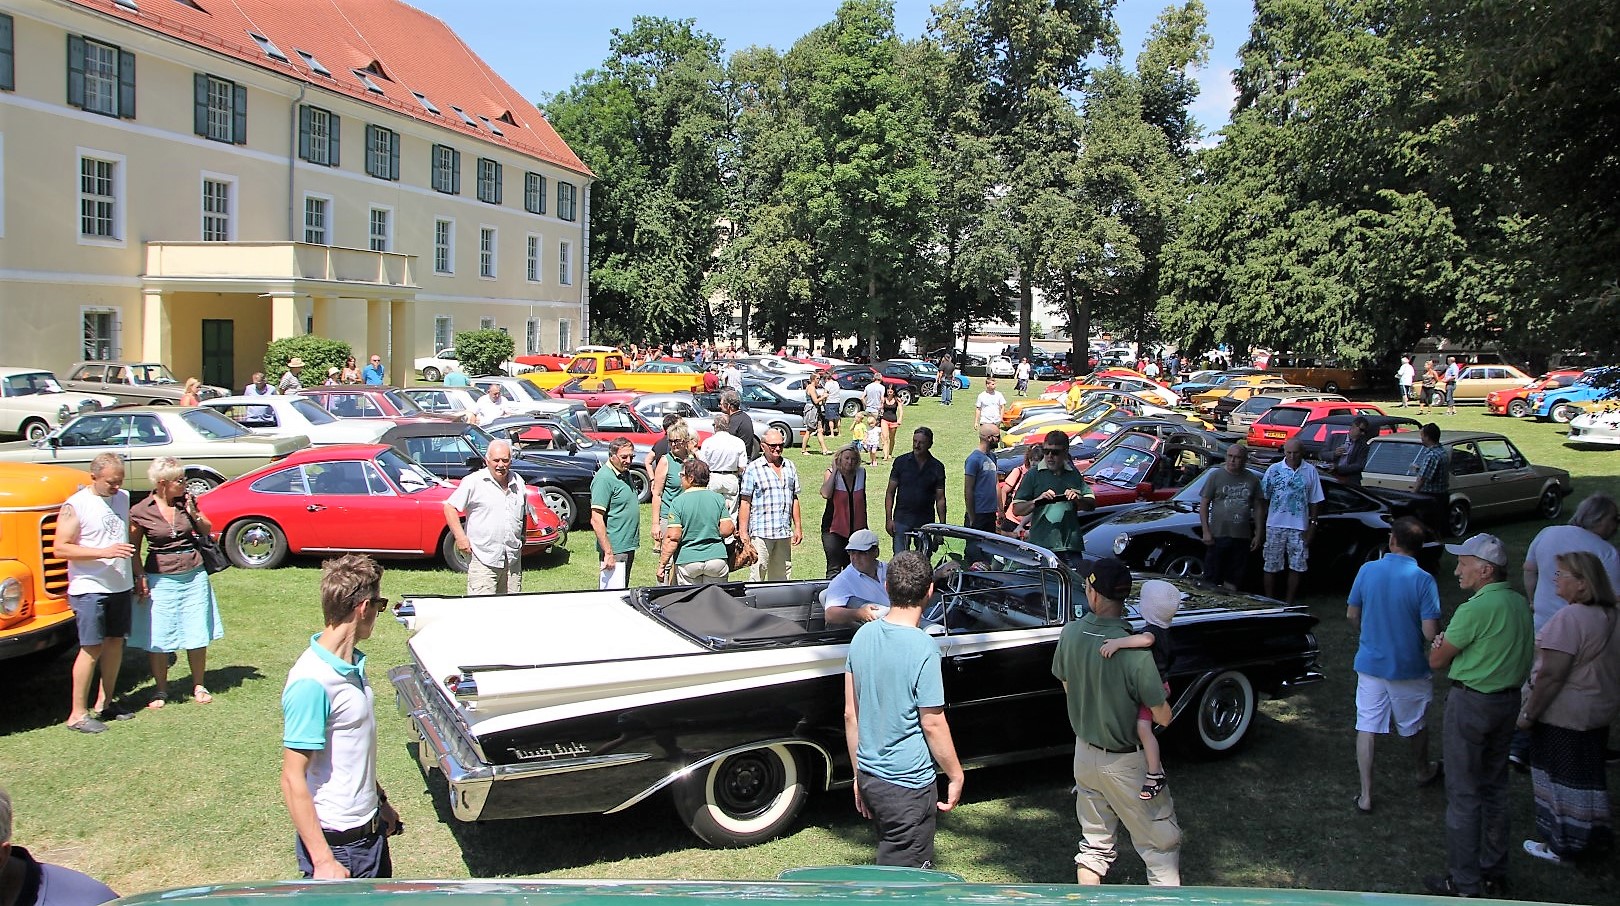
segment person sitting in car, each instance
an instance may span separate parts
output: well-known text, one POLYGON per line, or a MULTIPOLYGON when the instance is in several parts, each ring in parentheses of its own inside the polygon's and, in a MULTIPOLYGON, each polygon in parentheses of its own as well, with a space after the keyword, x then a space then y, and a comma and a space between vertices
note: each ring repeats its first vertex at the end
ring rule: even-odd
POLYGON ((887 565, 878 559, 879 536, 869 529, 860 529, 850 535, 846 548, 851 562, 831 580, 824 594, 826 626, 854 625, 880 619, 888 610, 890 602, 885 585, 887 565))

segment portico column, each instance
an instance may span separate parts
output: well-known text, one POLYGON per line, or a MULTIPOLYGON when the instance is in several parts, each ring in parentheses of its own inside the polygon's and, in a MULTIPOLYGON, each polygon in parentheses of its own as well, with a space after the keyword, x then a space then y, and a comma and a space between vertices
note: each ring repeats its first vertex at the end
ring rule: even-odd
POLYGON ((389 340, 387 357, 388 365, 388 382, 394 386, 405 386, 415 380, 414 358, 422 353, 417 350, 415 301, 410 299, 388 299, 389 313, 389 340))
POLYGON ((144 360, 152 362, 173 363, 173 344, 170 318, 163 291, 159 289, 148 288, 143 290, 141 355, 144 360))
POLYGON ((390 330, 390 305, 388 300, 370 299, 366 301, 365 356, 374 354, 382 356, 385 362, 389 360, 390 330))
POLYGON ((289 292, 273 292, 268 295, 271 305, 271 339, 275 340, 290 337, 306 335, 306 319, 311 311, 311 301, 308 295, 289 292))

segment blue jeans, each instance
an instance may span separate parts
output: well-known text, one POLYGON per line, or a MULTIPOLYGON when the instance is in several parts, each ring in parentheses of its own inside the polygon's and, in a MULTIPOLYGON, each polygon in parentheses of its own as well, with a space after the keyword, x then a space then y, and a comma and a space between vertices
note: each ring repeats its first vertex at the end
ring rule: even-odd
MULTIPOLYGON (((392 878, 392 865, 387 836, 378 833, 347 844, 331 846, 334 859, 348 870, 352 878, 392 878)), ((298 839, 296 843, 297 858, 300 872, 304 878, 312 878, 314 874, 313 861, 302 840, 298 839)))
POLYGON ((953 396, 957 383, 955 376, 947 378, 942 375, 938 378, 939 394, 941 400, 944 405, 951 405, 953 396))

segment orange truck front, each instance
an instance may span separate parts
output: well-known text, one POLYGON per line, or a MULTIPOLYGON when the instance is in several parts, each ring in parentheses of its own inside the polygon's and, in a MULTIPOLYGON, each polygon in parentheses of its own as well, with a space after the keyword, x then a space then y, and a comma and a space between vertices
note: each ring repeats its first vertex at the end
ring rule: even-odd
POLYGON ((0 462, 0 661, 67 647, 77 639, 74 615, 67 601, 67 563, 52 554, 59 509, 70 496, 91 481, 88 473, 60 466, 0 462))

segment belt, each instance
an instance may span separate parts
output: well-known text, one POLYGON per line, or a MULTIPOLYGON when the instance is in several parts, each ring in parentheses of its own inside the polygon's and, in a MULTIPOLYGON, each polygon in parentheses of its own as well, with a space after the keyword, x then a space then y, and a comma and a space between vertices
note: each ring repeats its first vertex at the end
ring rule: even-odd
POLYGON ((1461 689, 1481 695, 1492 696, 1503 695, 1519 691, 1519 687, 1512 687, 1492 692, 1487 692, 1476 689, 1460 681, 1452 680, 1451 684, 1453 688, 1461 689))
POLYGON ((1089 747, 1110 754, 1127 754, 1141 751, 1140 745, 1117 749, 1096 745, 1087 741, 1081 740, 1089 747))
POLYGON ((379 835, 383 829, 379 816, 375 816, 364 824, 350 829, 339 831, 330 830, 323 828, 322 833, 329 846, 338 846, 351 844, 367 838, 379 835))
POLYGON ((739 472, 734 470, 730 471, 719 471, 711 471, 711 475, 729 475, 734 476, 739 474, 739 472))

